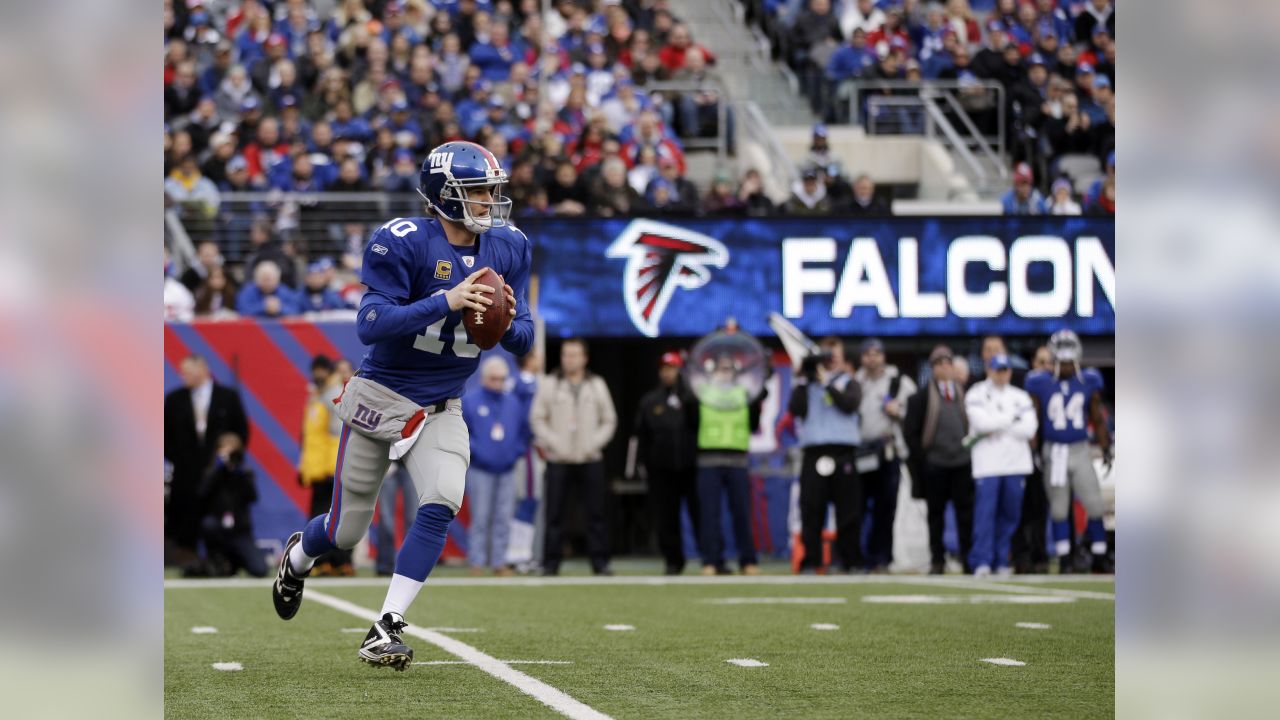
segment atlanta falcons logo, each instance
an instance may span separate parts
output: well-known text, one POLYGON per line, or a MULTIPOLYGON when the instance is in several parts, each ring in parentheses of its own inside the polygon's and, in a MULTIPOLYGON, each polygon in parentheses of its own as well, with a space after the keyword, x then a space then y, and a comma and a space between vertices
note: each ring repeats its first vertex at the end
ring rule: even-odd
POLYGON ((711 278, 710 267, 723 268, 728 264, 729 253, 723 244, 708 236, 679 227, 650 220, 633 220, 607 249, 606 255, 611 258, 627 258, 623 281, 624 301, 633 324, 646 336, 655 337, 659 335, 659 323, 676 287, 692 290, 705 285, 711 278))

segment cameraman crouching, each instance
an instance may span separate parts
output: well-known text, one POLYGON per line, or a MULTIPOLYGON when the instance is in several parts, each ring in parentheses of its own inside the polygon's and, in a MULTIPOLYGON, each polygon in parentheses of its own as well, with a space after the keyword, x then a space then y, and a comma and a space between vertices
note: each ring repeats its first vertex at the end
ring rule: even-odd
POLYGON ((240 437, 232 432, 219 436, 215 458, 203 477, 198 493, 204 508, 201 528, 209 560, 203 572, 191 572, 187 574, 231 575, 241 568, 254 577, 265 577, 267 570, 264 557, 256 547, 250 517, 250 506, 258 500, 253 471, 244 466, 244 447, 240 437))
POLYGON ((844 345, 838 338, 828 337, 819 342, 822 352, 805 360, 796 386, 791 393, 788 410, 796 420, 799 443, 803 451, 800 487, 801 537, 805 550, 801 566, 801 573, 814 573, 822 564, 822 534, 829 502, 835 505, 837 528, 835 548, 838 555, 838 567, 845 572, 862 567, 861 536, 862 493, 855 463, 857 447, 860 441, 858 408, 861 400, 861 387, 846 370, 844 345))

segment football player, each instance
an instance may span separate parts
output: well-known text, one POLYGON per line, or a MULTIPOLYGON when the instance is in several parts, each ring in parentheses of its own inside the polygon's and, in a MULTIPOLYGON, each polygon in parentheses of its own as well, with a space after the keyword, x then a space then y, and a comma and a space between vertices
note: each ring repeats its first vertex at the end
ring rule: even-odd
POLYGON ((1088 426, 1092 427, 1106 463, 1111 464, 1112 445, 1102 406, 1103 379, 1097 370, 1081 368, 1082 344, 1074 332, 1064 329, 1053 334, 1048 343, 1052 370, 1033 370, 1026 378, 1025 387, 1036 405, 1044 442, 1042 453, 1044 482, 1049 500, 1055 553, 1059 558, 1061 573, 1072 573, 1070 509, 1073 490, 1085 509, 1088 519, 1086 535, 1090 542, 1094 571, 1106 571, 1106 535, 1102 520, 1105 507, 1090 452, 1088 426))
POLYGON ((512 321, 500 344, 516 356, 530 351, 534 334, 526 299, 532 248, 527 237, 507 221, 512 203, 501 194, 508 177, 493 154, 470 142, 450 142, 434 148, 421 166, 419 191, 426 203, 426 217, 395 218, 373 232, 363 254, 362 281, 368 288, 357 315, 358 338, 370 348, 345 388, 336 413, 344 420, 335 472, 333 501, 328 512, 315 518, 286 542, 272 592, 276 613, 286 621, 298 613, 304 584, 315 559, 336 548, 353 549, 369 527, 381 483, 390 462, 400 458, 411 476, 418 501, 416 516, 397 555, 394 573, 378 619, 359 648, 361 661, 406 670, 414 654, 402 641, 404 616, 443 551, 449 525, 464 500, 464 480, 470 458, 468 432, 461 411, 462 386, 478 365, 480 348, 472 343, 462 322, 463 311, 482 311, 492 304, 492 287, 475 283, 484 268, 493 268, 503 279, 512 321))

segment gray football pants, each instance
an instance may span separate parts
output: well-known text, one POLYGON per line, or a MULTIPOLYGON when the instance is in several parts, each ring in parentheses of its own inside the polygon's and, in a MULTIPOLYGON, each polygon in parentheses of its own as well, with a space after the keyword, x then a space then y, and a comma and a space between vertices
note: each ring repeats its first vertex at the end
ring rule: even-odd
MULTIPOLYGON (((416 492, 418 505, 439 504, 447 506, 456 514, 461 508, 465 492, 465 479, 470 457, 468 432, 462 417, 460 401, 453 400, 444 412, 428 415, 418 439, 403 460, 416 492)), ((389 458, 390 443, 373 439, 348 426, 344 426, 335 479, 335 497, 326 528, 328 535, 339 548, 353 548, 368 530, 384 477, 391 462, 389 458)))
POLYGON ((1068 444, 1046 443, 1043 449, 1043 477, 1050 505, 1051 518, 1055 521, 1063 521, 1069 518, 1072 490, 1084 507, 1089 518, 1102 518, 1105 508, 1088 441, 1068 444))

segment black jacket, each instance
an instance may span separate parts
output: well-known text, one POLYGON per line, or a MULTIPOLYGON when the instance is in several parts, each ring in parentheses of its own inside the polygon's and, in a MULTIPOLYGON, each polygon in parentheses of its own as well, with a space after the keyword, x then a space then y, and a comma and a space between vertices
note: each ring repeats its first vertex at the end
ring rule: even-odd
POLYGON ((211 464, 219 435, 229 432, 237 433, 247 445, 249 434, 247 419, 237 391, 215 383, 212 389, 205 434, 202 441, 197 434, 190 390, 184 387, 166 394, 164 405, 164 455, 173 465, 174 472, 172 489, 175 495, 186 493, 193 497, 203 473, 211 464))
POLYGON ((216 458, 203 477, 197 493, 200 500, 203 516, 214 516, 223 527, 241 532, 251 531, 250 507, 258 498, 253 470, 242 467, 236 467, 223 463, 220 458, 216 458), (228 515, 233 519, 230 527, 225 526, 223 518, 228 515))
POLYGON ((697 445, 697 428, 695 410, 698 401, 681 380, 674 388, 658 386, 642 397, 636 414, 633 433, 639 440, 638 456, 651 471, 649 476, 654 477, 653 469, 687 469, 696 465, 697 445))

